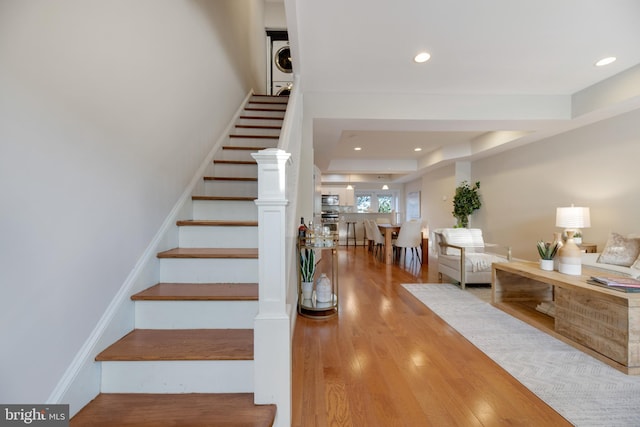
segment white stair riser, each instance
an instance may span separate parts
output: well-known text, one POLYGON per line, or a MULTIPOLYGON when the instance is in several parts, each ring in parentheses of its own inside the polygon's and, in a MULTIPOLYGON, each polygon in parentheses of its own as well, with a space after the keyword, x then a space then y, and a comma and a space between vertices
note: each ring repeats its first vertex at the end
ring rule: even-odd
POLYGON ((280 103, 287 101, 288 98, 284 97, 274 97, 269 95, 253 94, 250 98, 249 102, 254 102, 259 101, 261 102, 280 103))
POLYGON ((160 260, 160 281, 171 283, 213 283, 218 282, 241 283, 254 283, 258 282, 258 264, 257 259, 194 259, 164 258, 160 260))
POLYGON ((257 178, 258 174, 258 169, 257 165, 253 164, 249 165, 243 164, 227 164, 216 163, 214 166, 214 176, 229 177, 250 177, 257 178))
MULTIPOLYGON (((240 127, 236 127, 232 130, 231 134, 238 135, 266 135, 279 136, 281 132, 280 128, 273 129, 269 128, 252 128, 240 127)), ((257 125, 256 123, 251 125, 257 125)))
POLYGON ((253 392, 254 361, 110 361, 102 363, 102 377, 101 392, 106 393, 229 393, 253 392))
POLYGON ((221 248, 225 247, 230 248, 258 248, 258 231, 257 226, 182 226, 179 229, 179 247, 206 248, 221 248))
POLYGON ((193 200, 193 219, 200 220, 236 220, 240 221, 247 220, 257 221, 258 217, 258 212, 257 207, 254 201, 226 201, 204 200, 193 200))
MULTIPOLYGON (((249 125, 256 125, 277 126, 281 126, 284 121, 280 118, 239 118, 236 124, 249 125)), ((255 117, 255 114, 248 116, 251 117, 255 117)))
POLYGON ((267 138, 246 138, 242 137, 240 138, 229 138, 229 143, 224 145, 228 145, 238 147, 251 147, 272 148, 277 147, 278 143, 278 139, 267 138))
POLYGON ((258 99, 254 100, 252 99, 246 104, 245 108, 268 109, 273 110, 286 111, 286 104, 276 103, 277 102, 272 102, 268 104, 264 104, 264 100, 258 99))
POLYGON ((205 196, 228 196, 251 197, 257 198, 258 186, 257 181, 232 181, 206 180, 204 184, 205 196))
POLYGON ((256 153, 261 150, 243 150, 223 149, 218 152, 215 156, 215 160, 226 160, 247 161, 251 161, 255 159, 251 155, 252 153, 256 153))
POLYGON ((137 329, 253 329, 254 319, 258 310, 258 301, 174 301, 135 301, 135 324, 137 329))
MULTIPOLYGON (((255 110, 248 111, 244 110, 246 111, 243 111, 242 116, 249 117, 264 118, 268 117, 269 118, 283 118, 286 112, 282 111, 253 111, 255 110)), ((262 107, 257 107, 260 108, 262 107)))

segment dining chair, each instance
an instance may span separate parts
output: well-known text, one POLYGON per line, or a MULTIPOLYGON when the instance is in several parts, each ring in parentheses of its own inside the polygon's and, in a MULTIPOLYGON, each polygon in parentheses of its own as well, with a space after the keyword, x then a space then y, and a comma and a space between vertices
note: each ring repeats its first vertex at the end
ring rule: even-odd
POLYGON ((374 255, 377 255, 379 251, 383 254, 383 247, 385 243, 384 237, 378 227, 378 225, 375 221, 371 220, 367 220, 368 228, 367 232, 372 240, 375 247, 374 255))
POLYGON ((418 260, 421 264, 422 233, 422 219, 413 219, 403 223, 400 228, 397 238, 393 246, 398 249, 398 255, 401 249, 406 259, 406 249, 410 247, 413 255, 414 253, 418 260))

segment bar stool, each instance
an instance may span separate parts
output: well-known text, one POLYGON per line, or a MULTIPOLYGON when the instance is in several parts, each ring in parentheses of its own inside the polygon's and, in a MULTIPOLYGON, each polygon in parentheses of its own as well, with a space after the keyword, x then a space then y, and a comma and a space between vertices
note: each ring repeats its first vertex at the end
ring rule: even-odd
POLYGON ((347 224, 346 237, 346 244, 347 248, 349 245, 349 239, 351 238, 353 239, 354 247, 357 246, 356 231, 356 227, 355 229, 356 222, 351 221, 347 221, 346 224, 347 224), (350 231, 353 231, 353 234, 350 233, 350 231))

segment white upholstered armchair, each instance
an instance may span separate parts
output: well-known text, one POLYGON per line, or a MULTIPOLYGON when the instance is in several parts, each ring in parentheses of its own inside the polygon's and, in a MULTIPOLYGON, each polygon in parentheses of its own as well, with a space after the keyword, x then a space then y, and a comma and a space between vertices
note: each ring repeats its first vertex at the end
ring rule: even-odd
POLYGON ((483 242, 482 229, 450 228, 442 228, 434 231, 438 256, 438 273, 441 280, 443 274, 459 282, 462 289, 469 283, 491 283, 491 266, 493 262, 506 262, 511 260, 511 247, 502 247, 503 254, 498 253, 500 246, 483 242))

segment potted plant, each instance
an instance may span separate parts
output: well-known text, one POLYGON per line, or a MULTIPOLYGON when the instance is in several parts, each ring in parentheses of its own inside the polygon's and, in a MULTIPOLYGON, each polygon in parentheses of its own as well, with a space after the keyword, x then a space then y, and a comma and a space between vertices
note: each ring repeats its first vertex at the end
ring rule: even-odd
POLYGON ((457 223, 456 227, 461 228, 467 228, 469 220, 468 218, 473 212, 481 207, 481 202, 479 193, 480 183, 478 180, 472 187, 467 181, 463 181, 456 189, 453 201, 453 206, 454 206, 452 214, 457 219, 457 223))
POLYGON ((537 245, 537 249, 540 257, 540 266, 542 270, 546 270, 551 271, 554 269, 554 258, 559 248, 558 242, 548 242, 538 241, 537 245))
POLYGON ((313 291, 313 280, 316 268, 315 257, 315 252, 313 249, 305 248, 300 251, 300 264, 301 282, 303 299, 311 299, 313 291))
POLYGON ((577 232, 576 230, 573 236, 574 242, 574 243, 578 245, 582 244, 582 236, 583 238, 581 231, 577 230, 577 232))

